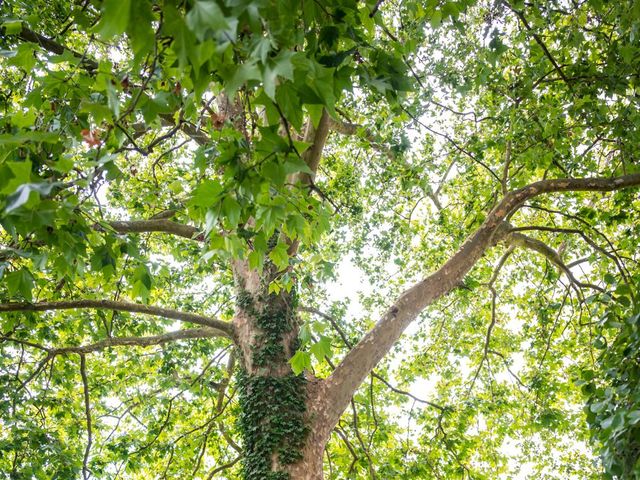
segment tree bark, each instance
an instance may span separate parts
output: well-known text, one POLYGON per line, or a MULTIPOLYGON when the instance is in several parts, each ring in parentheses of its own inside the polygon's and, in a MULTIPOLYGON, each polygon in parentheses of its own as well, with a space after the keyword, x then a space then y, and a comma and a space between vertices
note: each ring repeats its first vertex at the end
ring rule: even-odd
POLYGON ((375 366, 393 346, 410 323, 429 305, 452 290, 474 266, 488 248, 502 240, 508 233, 509 225, 505 221, 527 200, 545 193, 580 191, 612 191, 640 185, 640 173, 613 178, 561 179, 540 181, 508 193, 489 214, 481 226, 467 238, 458 251, 438 270, 404 292, 377 323, 346 356, 327 380, 310 382, 307 391, 307 420, 311 428, 302 451, 303 458, 288 468, 292 479, 311 480, 322 480, 322 453, 332 431, 356 390, 375 366))
POLYGON ((505 221, 527 200, 546 193, 582 191, 612 191, 640 185, 640 173, 612 178, 556 179, 539 181, 508 193, 490 212, 481 226, 467 238, 458 251, 438 270, 404 292, 376 324, 346 356, 329 378, 324 381, 324 388, 320 394, 318 410, 320 421, 313 426, 321 430, 321 439, 329 434, 346 408, 355 391, 375 366, 393 346, 411 322, 428 306, 454 288, 474 266, 488 248, 498 242, 507 231, 505 221))
POLYGON ((239 402, 241 411, 238 423, 244 445, 243 478, 249 480, 305 478, 289 474, 289 470, 305 459, 303 452, 309 432, 306 427, 310 424, 307 412, 307 406, 309 398, 306 377, 294 375, 289 362, 299 346, 298 337, 299 327, 296 312, 296 292, 283 290, 276 293, 269 293, 269 284, 280 275, 275 267, 268 261, 261 273, 250 269, 246 261, 239 260, 233 263, 237 287, 237 300, 234 324, 241 366, 238 377, 239 402))

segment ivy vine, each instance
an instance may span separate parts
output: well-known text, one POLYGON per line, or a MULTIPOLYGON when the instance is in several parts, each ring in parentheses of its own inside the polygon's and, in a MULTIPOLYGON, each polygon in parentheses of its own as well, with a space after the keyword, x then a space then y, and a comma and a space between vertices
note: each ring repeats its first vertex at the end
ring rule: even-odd
MULTIPOLYGON (((305 413, 306 379, 293 373, 280 376, 250 374, 244 369, 240 369, 237 375, 241 411, 238 422, 239 429, 244 440, 245 455, 243 477, 247 480, 289 480, 289 474, 284 471, 272 471, 273 456, 276 455, 278 464, 282 466, 291 464, 301 459, 302 455, 301 451, 308 429, 304 422, 305 413)), ((285 337, 294 330, 296 293, 293 291, 285 297, 281 294, 267 294, 255 303, 250 293, 242 290, 238 296, 238 306, 246 311, 259 331, 252 353, 254 367, 265 368, 283 358, 285 337)), ((291 351, 297 349, 297 336, 292 340, 291 351)))

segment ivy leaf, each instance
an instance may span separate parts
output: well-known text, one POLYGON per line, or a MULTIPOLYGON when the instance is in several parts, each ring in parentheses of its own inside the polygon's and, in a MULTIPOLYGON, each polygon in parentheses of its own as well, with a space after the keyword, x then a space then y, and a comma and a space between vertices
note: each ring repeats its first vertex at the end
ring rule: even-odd
POLYGON ((270 282, 268 289, 268 293, 272 295, 272 293, 277 295, 282 289, 282 287, 277 280, 273 280, 275 281, 270 282))
POLYGON ((636 411, 632 411, 628 414, 628 418, 630 425, 634 425, 640 422, 640 410, 634 410, 636 411))

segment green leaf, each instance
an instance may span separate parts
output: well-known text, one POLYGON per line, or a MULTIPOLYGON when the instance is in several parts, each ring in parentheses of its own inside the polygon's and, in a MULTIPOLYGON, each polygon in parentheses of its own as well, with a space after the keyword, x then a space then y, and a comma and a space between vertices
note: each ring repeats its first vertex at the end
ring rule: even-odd
POLYGON ((114 36, 124 33, 129 23, 131 8, 131 2, 136 0, 104 0, 102 7, 102 14, 99 22, 94 29, 103 39, 107 40, 114 36))
POLYGON ((29 270, 25 268, 21 268, 21 269, 5 275, 5 280, 10 298, 11 297, 15 296, 16 293, 20 293, 26 300, 31 301, 32 299, 32 291, 34 287, 34 279, 29 270))
POLYGON ((106 88, 107 100, 109 108, 113 113, 115 118, 118 118, 120 115, 120 102, 117 91, 115 87, 111 81, 106 81, 106 88))
POLYGON ((257 223, 256 226, 263 229, 267 236, 270 236, 274 231, 277 225, 284 217, 284 207, 277 205, 259 205, 256 212, 256 219, 257 223))
POLYGON ((311 369, 311 359, 309 353, 301 351, 297 351, 294 355, 289 361, 293 372, 297 375, 301 373, 306 369, 311 369))
POLYGON ((226 217, 231 228, 235 228, 240 220, 242 208, 235 198, 231 196, 226 196, 223 201, 223 211, 226 217))
POLYGON ((256 270, 261 271, 264 263, 264 255, 258 251, 252 250, 249 254, 248 259, 250 268, 256 270))
POLYGON ((294 52, 282 51, 276 57, 268 62, 265 68, 263 79, 264 91, 270 99, 275 100, 275 94, 278 76, 289 80, 293 80, 293 66, 291 60, 294 52))
POLYGON ((301 326, 299 333, 299 337, 302 345, 306 344, 311 340, 312 336, 311 329, 308 323, 306 323, 301 326))
POLYGON ((186 23, 189 29, 194 32, 198 40, 202 41, 210 30, 224 30, 229 28, 229 23, 227 22, 223 13, 219 6, 213 1, 206 0, 201 2, 200 0, 195 2, 194 6, 190 9, 186 16, 186 23))
POLYGON ((258 59, 261 63, 266 64, 268 56, 272 48, 272 41, 268 38, 262 37, 258 39, 258 40, 252 54, 253 57, 258 59))
POLYGON ((216 203, 220 194, 222 193, 223 189, 222 185, 217 180, 204 180, 201 184, 196 187, 192 194, 189 204, 190 206, 203 207, 209 207, 216 203))
POLYGON ((331 342, 330 338, 325 336, 321 336, 320 340, 314 344, 310 348, 310 353, 314 355, 318 362, 322 362, 325 357, 330 358, 332 354, 331 342))
POLYGON ((310 117, 314 127, 317 128, 319 125, 324 109, 324 105, 305 104, 305 108, 307 111, 310 117))
POLYGON ((283 231, 292 239, 300 238, 304 235, 307 222, 303 216, 298 214, 291 214, 293 215, 288 215, 283 231))
POLYGON ((173 5, 169 4, 166 9, 165 14, 165 23, 163 26, 163 33, 170 36, 173 40, 171 47, 178 59, 180 68, 186 68, 189 64, 189 60, 194 51, 196 40, 194 33, 188 28, 181 14, 173 5))
POLYGON ((225 89, 229 96, 233 96, 237 90, 247 82, 251 80, 261 80, 262 76, 260 70, 256 64, 249 62, 250 63, 245 63, 236 68, 230 80, 226 82, 225 89))
POLYGON ((279 242, 269 253, 268 256, 279 270, 283 270, 289 266, 288 244, 279 242))
POLYGON ((56 143, 60 141, 60 135, 52 132, 29 131, 27 132, 20 132, 13 134, 0 134, 0 146, 13 146, 20 145, 31 142, 40 143, 38 142, 51 143, 56 143))
POLYGON ((140 57, 144 54, 153 51, 155 43, 155 34, 152 25, 154 19, 149 0, 132 0, 131 17, 127 27, 126 31, 131 43, 132 50, 136 57, 140 57))
POLYGON ((286 172, 284 166, 275 159, 275 161, 267 162, 262 165, 261 172, 262 176, 276 186, 282 186, 286 178, 286 172))
POLYGON ((145 265, 139 265, 134 271, 132 277, 132 297, 141 299, 145 303, 148 301, 150 292, 152 287, 152 277, 148 269, 145 265))
POLYGON ((29 43, 24 43, 17 46, 17 50, 11 51, 4 55, 9 58, 7 64, 22 68, 24 71, 29 72, 33 69, 37 61, 37 57, 35 54, 36 46, 29 43))
POLYGON ((19 161, 15 162, 11 161, 6 162, 4 165, 0 165, 0 174, 4 180, 4 184, 0 189, 0 193, 5 194, 9 194, 15 192, 18 187, 23 184, 31 182, 32 161, 19 161))
POLYGON ((43 182, 39 183, 29 183, 21 185, 18 188, 15 192, 7 198, 7 203, 4 209, 5 213, 9 213, 24 205, 29 199, 31 193, 35 192, 42 196, 49 195, 52 189, 56 187, 60 183, 54 183, 43 182))
POLYGON ((288 175, 293 173, 302 172, 307 173, 312 175, 313 172, 302 158, 298 157, 299 156, 289 155, 284 165, 284 172, 288 175))
POLYGON ((22 31, 22 21, 18 19, 4 19, 0 25, 5 31, 3 32, 7 35, 16 35, 22 31))
POLYGON ((430 21, 431 27, 435 29, 439 27, 442 21, 443 15, 442 17, 442 13, 440 10, 436 10, 432 15, 430 21))
POLYGON ((300 131, 303 123, 303 112, 299 97, 295 90, 288 84, 283 84, 278 87, 276 95, 276 101, 282 112, 285 117, 296 130, 300 131))

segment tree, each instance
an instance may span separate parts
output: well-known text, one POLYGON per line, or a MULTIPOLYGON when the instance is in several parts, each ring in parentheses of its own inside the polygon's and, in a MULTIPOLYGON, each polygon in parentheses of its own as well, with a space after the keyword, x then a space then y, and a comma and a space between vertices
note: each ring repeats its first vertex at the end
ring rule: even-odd
POLYGON ((397 478, 511 478, 526 463, 533 478, 615 478, 632 478, 640 472, 636 425, 640 420, 637 362, 638 206, 640 2, 409 1, 88 0, 83 2, 35 0, 2 5, 0 183, 0 303, 0 468, 3 478, 235 478, 252 479, 397 478), (350 307, 333 282, 351 261, 368 283, 357 308, 350 307), (595 464, 588 448, 589 429, 604 462, 595 464))

